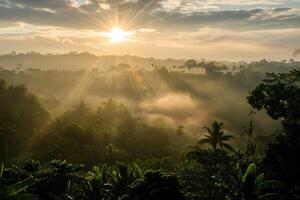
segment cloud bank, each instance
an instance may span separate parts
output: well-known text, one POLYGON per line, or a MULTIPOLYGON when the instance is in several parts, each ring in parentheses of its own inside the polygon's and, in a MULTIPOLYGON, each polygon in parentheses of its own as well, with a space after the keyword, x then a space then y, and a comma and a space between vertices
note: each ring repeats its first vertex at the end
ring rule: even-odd
POLYGON ((205 57, 213 59, 257 59, 265 57, 280 59, 291 55, 291 50, 299 48, 299 41, 298 37, 300 30, 300 2, 296 0, 250 0, 246 1, 242 0, 148 0, 28 0, 0 0, 0 53, 5 53, 14 50, 20 51, 65 52, 69 50, 84 50, 99 54, 127 53, 142 56, 169 57, 205 57), (117 48, 110 46, 104 38, 100 37, 97 33, 110 30, 114 26, 120 26, 127 30, 136 32, 136 37, 117 48), (52 43, 48 48, 42 46, 52 43), (161 50, 152 50, 157 48, 161 50))

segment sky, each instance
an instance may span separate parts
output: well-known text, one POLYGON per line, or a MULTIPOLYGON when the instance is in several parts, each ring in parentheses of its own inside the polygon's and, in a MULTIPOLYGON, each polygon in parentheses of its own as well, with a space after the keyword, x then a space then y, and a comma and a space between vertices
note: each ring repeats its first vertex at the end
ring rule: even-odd
POLYGON ((255 60, 266 58, 279 60, 292 58, 295 50, 300 49, 300 0, 0 0, 0 55, 13 51, 20 52, 36 51, 44 53, 65 53, 71 51, 87 51, 99 55, 126 54, 148 57, 167 58, 201 58, 215 60, 255 60), (113 42, 109 32, 117 27, 126 32, 126 38, 120 42, 113 42))

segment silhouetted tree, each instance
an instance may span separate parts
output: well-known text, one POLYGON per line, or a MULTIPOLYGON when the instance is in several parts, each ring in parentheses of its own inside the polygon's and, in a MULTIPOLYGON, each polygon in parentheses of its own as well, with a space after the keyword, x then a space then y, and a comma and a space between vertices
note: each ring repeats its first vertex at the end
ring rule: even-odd
POLYGON ((224 131, 222 129, 224 123, 215 121, 211 124, 211 127, 202 127, 207 131, 208 135, 205 135, 206 138, 200 140, 197 144, 200 145, 204 144, 208 144, 215 150, 216 150, 218 146, 222 149, 224 148, 234 151, 234 150, 227 142, 234 138, 234 136, 230 135, 224 135, 224 131))
POLYGON ((187 69, 188 68, 189 71, 191 68, 197 67, 197 62, 195 60, 191 59, 190 59, 186 61, 184 65, 187 69))
POLYGON ((33 134, 37 130, 45 123, 48 118, 48 113, 42 106, 34 95, 28 92, 26 88, 22 86, 9 86, 5 84, 5 82, 0 80, 0 161, 7 161, 17 155, 21 150, 23 146, 33 134))
POLYGON ((248 101, 253 108, 259 110, 264 108, 273 119, 282 119, 283 131, 278 137, 275 143, 269 145, 269 148, 266 153, 266 157, 263 162, 265 172, 267 176, 276 179, 283 181, 285 183, 287 199, 300 199, 300 152, 300 106, 300 70, 296 69, 291 71, 288 73, 282 73, 278 74, 272 73, 267 73, 266 79, 254 89, 248 99, 248 101))
POLYGON ((247 140, 246 143, 247 145, 246 150, 246 154, 249 160, 249 161, 254 162, 256 159, 256 139, 254 133, 254 124, 253 126, 254 120, 254 116, 255 112, 253 111, 251 111, 249 115, 250 116, 250 120, 249 123, 247 127, 244 127, 244 131, 247 136, 247 140))

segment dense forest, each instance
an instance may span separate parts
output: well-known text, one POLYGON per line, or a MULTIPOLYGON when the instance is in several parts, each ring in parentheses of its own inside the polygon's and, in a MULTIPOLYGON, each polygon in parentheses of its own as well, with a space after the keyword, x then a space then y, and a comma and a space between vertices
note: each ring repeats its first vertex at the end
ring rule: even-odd
MULTIPOLYGON (((247 63, 228 63, 194 60, 155 63, 142 67, 121 63, 108 63, 112 66, 102 68, 94 65, 90 68, 80 69, 39 67, 24 67, 16 57, 14 62, 6 60, 0 70, 0 164, 0 199, 7 200, 29 199, 54 200, 58 199, 117 200, 264 200, 272 199, 293 200, 300 199, 300 63, 293 60, 280 62, 264 60, 247 63)), ((21 55, 9 54, 6 58, 25 56, 21 55)), ((48 56, 37 54, 36 57, 48 56)))

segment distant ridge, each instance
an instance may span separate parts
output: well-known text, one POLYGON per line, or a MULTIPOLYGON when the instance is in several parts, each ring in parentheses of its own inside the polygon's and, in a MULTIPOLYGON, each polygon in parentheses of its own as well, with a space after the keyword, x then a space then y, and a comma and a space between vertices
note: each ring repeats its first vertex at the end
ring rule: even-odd
POLYGON ((18 54, 14 52, 10 53, 11 54, 0 55, 0 66, 7 68, 13 68, 17 67, 26 68, 54 69, 74 70, 85 69, 91 67, 105 70, 106 69, 113 65, 124 63, 131 65, 132 67, 149 68, 153 65, 169 66, 178 65, 183 65, 185 61, 184 59, 168 59, 148 58, 140 57, 132 55, 107 55, 99 56, 85 52, 80 53, 76 52, 71 52, 67 54, 42 54, 37 52, 21 53, 18 54))

